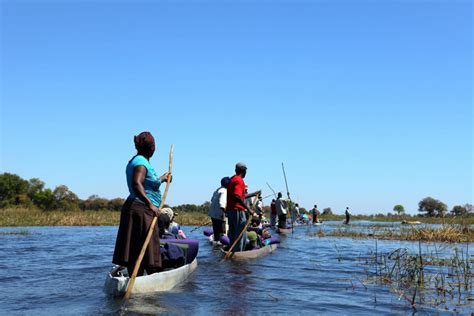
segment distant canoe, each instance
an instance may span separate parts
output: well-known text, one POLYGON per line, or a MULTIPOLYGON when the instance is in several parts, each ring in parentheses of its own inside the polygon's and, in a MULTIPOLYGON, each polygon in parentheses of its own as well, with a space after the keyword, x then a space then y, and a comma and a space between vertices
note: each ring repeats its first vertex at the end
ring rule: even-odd
MULTIPOLYGON (((188 277, 197 267, 197 259, 194 259, 191 263, 175 269, 138 277, 136 278, 133 290, 133 294, 159 292, 169 291, 177 285, 185 281, 188 277)), ((108 273, 104 286, 104 292, 109 295, 116 296, 123 296, 127 289, 128 284, 130 277, 122 275, 117 275, 117 271, 113 269, 112 271, 108 273)))
MULTIPOLYGON (((276 250, 278 245, 279 244, 270 244, 258 249, 239 252, 234 252, 232 256, 229 258, 234 259, 252 259, 256 258, 261 257, 276 250)), ((222 250, 223 254, 225 255, 229 252, 222 250)))
POLYGON ((401 224, 406 225, 418 225, 422 223, 419 221, 409 221, 403 220, 401 223, 401 224))

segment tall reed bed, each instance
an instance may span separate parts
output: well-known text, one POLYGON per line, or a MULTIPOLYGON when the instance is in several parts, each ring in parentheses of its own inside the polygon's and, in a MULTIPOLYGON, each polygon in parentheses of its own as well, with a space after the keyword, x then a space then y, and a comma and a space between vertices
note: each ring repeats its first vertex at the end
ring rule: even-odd
MULTIPOLYGON (((119 224, 120 218, 120 212, 107 210, 93 211, 44 211, 33 209, 9 208, 11 209, 0 209, 0 227, 35 226, 115 226, 119 224)), ((206 214, 194 212, 182 212, 176 217, 176 221, 182 225, 202 225, 210 221, 206 214)))
POLYGON ((419 305, 426 305, 446 311, 460 311, 469 310, 474 307, 473 285, 474 281, 473 267, 474 261, 469 252, 469 248, 454 248, 450 256, 442 256, 435 244, 434 250, 428 253, 422 253, 420 241, 418 252, 414 253, 405 248, 400 248, 388 253, 382 253, 375 251, 371 260, 365 263, 369 266, 367 274, 367 284, 389 285, 390 290, 397 295, 400 299, 404 299, 415 311, 419 305))
POLYGON ((370 226, 363 230, 354 230, 349 227, 330 231, 319 230, 319 231, 309 234, 310 236, 325 237, 339 237, 362 238, 372 238, 390 240, 422 241, 427 242, 438 242, 457 243, 474 242, 474 229, 466 225, 444 225, 440 227, 431 227, 427 226, 419 227, 401 227, 398 229, 383 227, 374 227, 370 226))
MULTIPOLYGON (((440 217, 424 217, 405 215, 398 216, 396 215, 391 216, 361 215, 352 215, 350 222, 351 224, 356 221, 365 220, 363 221, 391 222, 401 222, 404 220, 409 222, 414 221, 420 221, 421 223, 428 224, 474 224, 474 214, 470 214, 469 216, 459 217, 454 216, 440 217)), ((324 215, 320 217, 325 221, 338 221, 342 222, 346 220, 344 215, 333 215, 324 215)))
POLYGON ((120 216, 120 212, 106 211, 72 211, 68 212, 64 211, 43 211, 35 209, 20 209, 13 208, 9 209, 0 209, 0 226, 6 227, 25 226, 103 226, 118 225, 120 216))
POLYGON ((210 218, 206 214, 195 212, 183 212, 179 213, 175 220, 181 225, 193 225, 197 226, 211 224, 210 218))

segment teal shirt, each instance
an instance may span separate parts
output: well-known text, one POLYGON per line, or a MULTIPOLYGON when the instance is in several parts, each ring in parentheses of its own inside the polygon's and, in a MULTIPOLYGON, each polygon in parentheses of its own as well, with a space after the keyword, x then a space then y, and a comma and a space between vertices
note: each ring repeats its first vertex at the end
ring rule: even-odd
POLYGON ((137 166, 143 166, 146 168, 147 172, 143 185, 147 196, 153 204, 157 207, 159 207, 161 202, 162 197, 161 193, 159 189, 161 182, 160 177, 158 176, 153 168, 145 157, 140 155, 137 155, 129 162, 126 168, 126 173, 128 189, 130 194, 128 198, 134 199, 138 197, 137 196, 134 191, 133 186, 133 180, 134 168, 137 166))

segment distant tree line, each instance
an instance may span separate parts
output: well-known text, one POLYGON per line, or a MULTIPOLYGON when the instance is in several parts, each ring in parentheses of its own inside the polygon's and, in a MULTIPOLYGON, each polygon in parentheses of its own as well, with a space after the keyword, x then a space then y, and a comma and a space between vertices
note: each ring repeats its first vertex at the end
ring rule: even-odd
POLYGON ((67 211, 84 210, 110 210, 119 211, 124 203, 124 199, 118 198, 110 200, 94 195, 85 200, 79 199, 77 195, 73 192, 65 185, 60 185, 53 189, 46 188, 44 182, 37 178, 26 180, 15 174, 8 173, 4 173, 0 175, 0 208, 15 207, 36 207, 42 210, 48 211, 57 210, 67 211))
MULTIPOLYGON (((470 204, 458 205, 454 206, 450 212, 448 212, 447 205, 439 200, 435 199, 431 197, 426 197, 419 202, 418 205, 419 216, 428 217, 444 217, 448 215, 455 216, 467 216, 473 214, 473 206, 470 204)), ((403 205, 395 205, 393 209, 398 215, 405 215, 405 210, 403 205)), ((390 212, 387 216, 393 216, 390 212)))
MULTIPOLYGON (((94 211, 103 210, 120 211, 125 200, 121 198, 108 199, 93 195, 84 200, 80 198, 65 185, 60 185, 53 189, 46 188, 44 182, 37 178, 26 180, 15 174, 7 173, 2 173, 0 176, 0 208, 19 207, 23 207, 28 208, 35 207, 45 211, 52 211, 56 210, 67 211, 94 211)), ((192 212, 207 213, 211 202, 206 202, 201 205, 187 204, 172 207, 177 212, 192 212)))
MULTIPOLYGON (((432 217, 445 217, 447 213, 448 209, 447 210, 447 205, 439 200, 435 199, 431 197, 426 197, 418 203, 418 210, 423 216, 432 217)), ((472 214, 473 208, 471 204, 466 204, 462 206, 458 205, 454 206, 452 210, 450 211, 451 215, 458 216, 464 216, 472 214)))
MULTIPOLYGON (((121 198, 108 199, 93 195, 84 200, 81 199, 65 185, 60 185, 53 189, 46 188, 44 182, 37 178, 26 180, 15 174, 7 173, 2 173, 0 176, 0 208, 17 207, 36 207, 45 211, 60 210, 66 211, 85 210, 97 211, 98 210, 105 210, 120 211, 125 200, 121 198)), ((418 202, 418 209, 420 216, 433 217, 445 217, 448 213, 447 205, 440 201, 431 197, 427 197, 418 202)), ((190 212, 207 213, 210 206, 210 202, 206 202, 200 205, 190 204, 177 205, 172 208, 177 212, 190 212)), ((448 215, 457 216, 465 216, 473 214, 473 208, 471 204, 455 205, 448 215)), ((404 206, 399 204, 394 206, 393 210, 399 215, 404 215, 405 211, 404 206)), ((323 209, 322 215, 332 215, 332 209, 329 207, 323 209)), ((270 208, 268 205, 264 207, 264 212, 270 212, 270 208)), ((387 215, 381 214, 377 214, 377 216, 395 216, 389 212, 387 215)), ((305 213, 308 211, 304 208, 300 206, 300 212, 305 213)))

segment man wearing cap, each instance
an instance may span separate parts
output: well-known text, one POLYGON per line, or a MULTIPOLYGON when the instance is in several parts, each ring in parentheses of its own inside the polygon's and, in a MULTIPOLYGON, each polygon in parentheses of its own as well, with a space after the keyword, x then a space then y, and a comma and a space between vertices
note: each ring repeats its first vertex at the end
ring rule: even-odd
POLYGON ((214 241, 218 242, 220 239, 220 237, 226 233, 225 224, 225 212, 227 201, 227 187, 230 181, 230 177, 225 177, 221 179, 221 185, 213 194, 211 200, 211 204, 209 209, 208 214, 211 218, 213 227, 214 237, 214 241))
MULTIPOLYGON (((241 162, 236 164, 235 171, 236 174, 231 178, 227 190, 227 202, 226 209, 229 225, 229 230, 228 235, 231 246, 243 230, 246 224, 246 212, 253 216, 255 215, 248 205, 245 204, 245 199, 262 193, 259 191, 246 195, 245 192, 245 184, 243 180, 246 176, 247 168, 245 164, 241 162)), ((236 252, 244 251, 246 242, 246 233, 244 232, 240 240, 236 244, 233 250, 236 252)))

